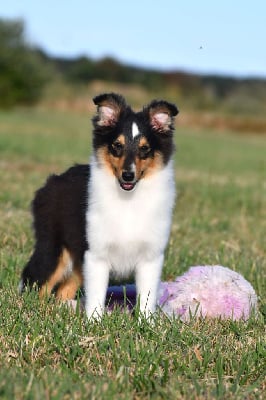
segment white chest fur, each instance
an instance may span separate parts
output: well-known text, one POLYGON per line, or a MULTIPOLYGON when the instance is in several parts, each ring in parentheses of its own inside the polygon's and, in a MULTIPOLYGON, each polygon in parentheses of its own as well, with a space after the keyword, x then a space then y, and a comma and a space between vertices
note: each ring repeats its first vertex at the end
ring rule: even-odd
POLYGON ((127 276, 134 272, 137 288, 137 294, 140 300, 140 311, 146 315, 150 315, 155 310, 157 294, 163 262, 163 253, 168 240, 170 230, 172 209, 175 195, 173 173, 173 169, 171 163, 160 171, 155 173, 151 176, 138 182, 133 192, 127 192, 122 190, 115 178, 108 174, 100 167, 96 163, 92 163, 90 180, 88 189, 89 199, 88 209, 86 215, 86 221, 87 227, 86 231, 89 248, 84 257, 84 280, 86 296, 85 308, 88 317, 100 317, 103 312, 106 292, 110 273, 117 277, 127 276))
POLYGON ((135 269, 136 265, 144 259, 150 259, 162 254, 168 240, 171 223, 171 217, 175 194, 172 163, 168 164, 165 168, 146 179, 140 180, 133 192, 126 192, 121 189, 115 177, 113 177, 96 164, 92 162, 91 173, 91 179, 89 183, 89 205, 86 217, 87 221, 87 235, 90 251, 106 261, 109 265, 110 270, 116 275, 126 275, 135 269))

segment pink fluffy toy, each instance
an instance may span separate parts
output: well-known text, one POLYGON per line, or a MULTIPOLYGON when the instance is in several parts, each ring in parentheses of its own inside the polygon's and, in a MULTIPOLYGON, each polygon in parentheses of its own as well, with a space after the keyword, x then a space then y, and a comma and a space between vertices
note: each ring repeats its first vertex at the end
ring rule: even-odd
MULTIPOLYGON (((228 268, 218 265, 213 266, 196 266, 190 267, 188 271, 174 281, 170 282, 160 282, 157 305, 168 317, 178 317, 183 321, 188 321, 192 316, 201 317, 230 319, 237 320, 241 319, 246 320, 250 317, 252 311, 256 312, 257 308, 257 296, 251 284, 238 273, 228 268)), ((136 290, 135 285, 127 285, 125 286, 112 286, 108 287, 106 305, 110 312, 116 305, 125 306, 131 310, 136 304, 136 290)), ((75 308, 77 302, 71 301, 72 308, 75 308)))
POLYGON ((166 314, 179 316, 184 321, 189 320, 191 316, 198 316, 215 318, 216 317, 247 320, 253 311, 256 312, 257 306, 257 296, 251 284, 238 273, 220 265, 214 266, 198 266, 190 267, 188 271, 181 276, 176 278, 175 282, 161 282, 159 292, 159 297, 158 304, 166 314))

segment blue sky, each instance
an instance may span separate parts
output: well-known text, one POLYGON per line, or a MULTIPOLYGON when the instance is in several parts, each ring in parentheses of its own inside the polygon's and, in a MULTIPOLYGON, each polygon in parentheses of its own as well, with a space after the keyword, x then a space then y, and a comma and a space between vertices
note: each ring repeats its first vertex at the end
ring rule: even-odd
POLYGON ((107 55, 112 56, 125 63, 159 69, 178 69, 202 73, 216 73, 244 77, 251 76, 266 77, 266 0, 245 1, 231 0, 216 1, 212 0, 166 0, 162 1, 154 0, 103 0, 99 1, 79 0, 46 0, 42 2, 34 0, 1 0, 0 17, 25 19, 28 39, 33 44, 38 45, 52 55, 72 57, 83 55, 99 58, 107 55))

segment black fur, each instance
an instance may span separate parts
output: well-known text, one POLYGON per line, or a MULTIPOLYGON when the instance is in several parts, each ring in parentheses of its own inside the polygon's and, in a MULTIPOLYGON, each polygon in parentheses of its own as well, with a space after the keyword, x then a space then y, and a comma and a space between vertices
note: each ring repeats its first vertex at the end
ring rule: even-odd
POLYGON ((44 186, 38 190, 32 203, 32 210, 34 221, 35 240, 36 240, 34 251, 22 274, 22 284, 32 286, 35 282, 39 288, 46 282, 54 271, 63 248, 67 249, 74 259, 74 265, 81 268, 84 253, 87 248, 85 229, 85 214, 87 207, 87 188, 90 172, 89 165, 75 165, 60 175, 51 175, 44 186))
MULTIPOLYGON (((88 205, 88 184, 90 177, 90 165, 75 165, 62 174, 50 176, 44 186, 36 192, 32 205, 32 210, 34 222, 35 240, 35 246, 33 254, 22 272, 22 289, 27 285, 31 286, 35 284, 40 288, 47 282, 57 267, 59 259, 64 248, 70 253, 74 268, 81 270, 84 254, 89 245, 86 240, 86 220, 85 216, 88 205)), ((127 155, 124 167, 130 166, 135 155, 138 154, 139 158, 154 157, 155 153, 161 153, 163 161, 166 165, 175 149, 172 138, 173 130, 173 118, 178 112, 176 106, 167 102, 154 100, 140 112, 135 113, 126 103, 122 96, 112 93, 96 96, 93 101, 97 106, 97 113, 93 120, 94 129, 93 136, 93 146, 95 154, 100 147, 107 146, 109 152, 119 152, 119 148, 115 149, 114 141, 122 133, 126 138, 125 151, 127 155), (142 136, 145 136, 149 145, 148 149, 138 149, 137 140, 133 139, 131 130, 133 121, 137 123, 142 136), (166 122, 160 125, 160 123, 153 124, 152 119, 156 111, 161 112, 168 116, 166 122), (104 106, 113 111, 109 114, 103 115, 104 106)))

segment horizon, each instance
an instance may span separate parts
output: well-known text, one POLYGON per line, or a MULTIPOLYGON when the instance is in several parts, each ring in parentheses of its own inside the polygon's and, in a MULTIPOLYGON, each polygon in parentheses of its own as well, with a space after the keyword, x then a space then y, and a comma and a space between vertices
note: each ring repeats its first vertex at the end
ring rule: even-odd
POLYGON ((246 75, 248 76, 235 75, 229 72, 222 73, 222 72, 203 72, 196 70, 173 68, 162 67, 162 68, 159 67, 145 66, 138 64, 131 63, 117 58, 115 56, 105 55, 98 57, 93 57, 89 55, 85 54, 78 54, 74 56, 70 55, 57 55, 51 54, 42 48, 37 46, 35 50, 44 52, 47 57, 53 59, 57 59, 69 61, 74 61, 80 58, 84 57, 93 61, 94 62, 98 62, 104 59, 109 58, 113 60, 121 65, 125 67, 130 67, 139 69, 147 71, 153 71, 161 73, 179 73, 189 75, 204 77, 215 77, 229 79, 231 78, 237 80, 257 80, 266 81, 266 76, 246 75))

